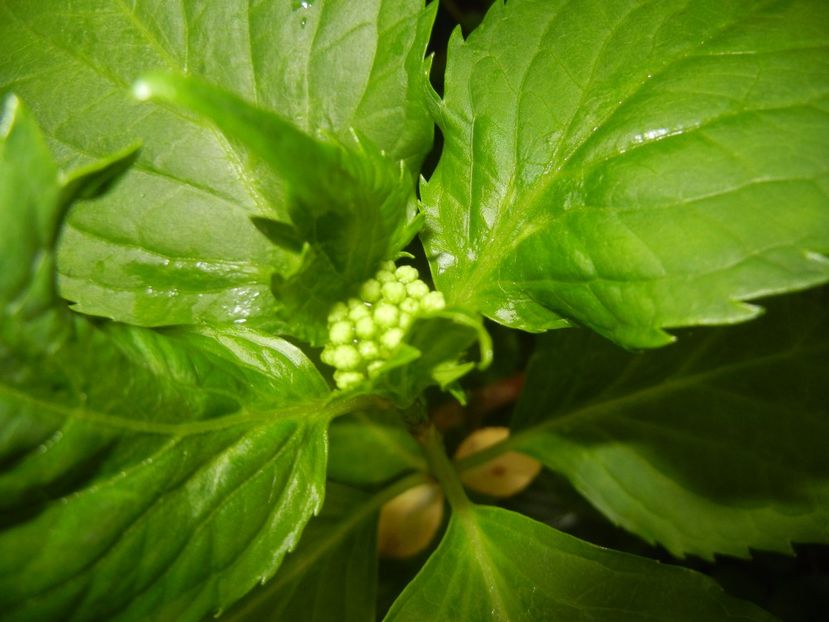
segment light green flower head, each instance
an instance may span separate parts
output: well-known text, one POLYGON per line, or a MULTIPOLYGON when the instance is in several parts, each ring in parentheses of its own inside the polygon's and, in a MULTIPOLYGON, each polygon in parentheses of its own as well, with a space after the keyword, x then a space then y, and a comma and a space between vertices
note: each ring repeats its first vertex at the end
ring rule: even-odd
POLYGON ((445 307, 445 300, 441 292, 431 291, 426 283, 419 279, 419 273, 414 267, 406 265, 397 267, 392 261, 384 263, 373 278, 369 279, 361 285, 358 298, 352 298, 345 302, 335 303, 328 316, 328 342, 321 355, 321 360, 336 369, 334 379, 339 389, 346 389, 372 376, 400 343, 407 329, 417 315, 426 312, 439 311, 445 307))

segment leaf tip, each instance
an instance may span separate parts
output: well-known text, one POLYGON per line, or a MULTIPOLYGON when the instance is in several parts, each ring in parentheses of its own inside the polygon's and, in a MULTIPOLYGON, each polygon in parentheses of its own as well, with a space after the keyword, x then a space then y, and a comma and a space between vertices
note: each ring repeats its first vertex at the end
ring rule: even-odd
POLYGON ((732 322, 741 322, 755 319, 765 313, 764 307, 743 301, 732 301, 732 309, 735 314, 732 322))
POLYGON ((624 348, 631 350, 650 349, 659 348, 673 344, 677 341, 677 336, 669 332, 662 327, 654 326, 637 326, 635 327, 620 327, 615 330, 609 331, 597 330, 598 333, 616 343, 624 348))
POLYGON ((456 49, 462 46, 464 42, 463 30, 460 24, 455 26, 450 34, 449 40, 447 46, 448 50, 456 49))

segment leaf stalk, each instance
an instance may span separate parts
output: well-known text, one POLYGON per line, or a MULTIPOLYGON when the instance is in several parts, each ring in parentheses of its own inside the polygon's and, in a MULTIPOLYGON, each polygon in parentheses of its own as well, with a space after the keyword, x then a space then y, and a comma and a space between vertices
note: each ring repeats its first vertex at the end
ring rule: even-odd
POLYGON ((471 507, 471 503, 458 476, 455 466, 446 453, 441 432, 430 422, 415 430, 415 436, 423 448, 427 462, 433 475, 441 486, 454 512, 462 513, 471 507))

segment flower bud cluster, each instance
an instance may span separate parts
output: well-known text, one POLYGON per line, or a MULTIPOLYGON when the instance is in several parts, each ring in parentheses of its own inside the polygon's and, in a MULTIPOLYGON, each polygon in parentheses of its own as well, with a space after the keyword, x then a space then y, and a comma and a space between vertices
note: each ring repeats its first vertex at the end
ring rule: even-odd
POLYGON ((374 277, 363 283, 359 291, 359 296, 333 305, 328 317, 328 342, 321 355, 321 361, 335 368, 334 379, 339 388, 346 389, 374 375, 400 343, 409 325, 419 313, 442 310, 446 304, 441 292, 431 291, 426 283, 419 279, 419 273, 414 267, 406 265, 397 267, 392 261, 384 263, 374 277))

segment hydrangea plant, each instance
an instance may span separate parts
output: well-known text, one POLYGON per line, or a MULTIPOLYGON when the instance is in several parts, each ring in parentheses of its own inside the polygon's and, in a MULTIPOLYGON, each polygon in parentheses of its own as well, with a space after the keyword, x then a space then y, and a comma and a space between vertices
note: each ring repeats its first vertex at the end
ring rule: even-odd
POLYGON ((0 619, 11 622, 44 621, 367 620, 659 620, 667 622, 805 620, 820 600, 822 545, 829 543, 829 326, 825 286, 829 273, 829 3, 817 0, 495 0, 226 1, 0 0, 0 619), (766 562, 813 573, 799 587, 749 586, 766 562))
POLYGON ((356 385, 377 373, 402 341, 406 331, 414 319, 420 314, 444 310, 445 302, 442 292, 431 291, 428 285, 420 279, 417 269, 409 265, 395 266, 394 262, 386 262, 375 275, 360 286, 358 298, 349 298, 347 302, 337 302, 328 315, 328 343, 322 352, 320 360, 336 369, 334 380, 339 388, 346 389, 356 385))

